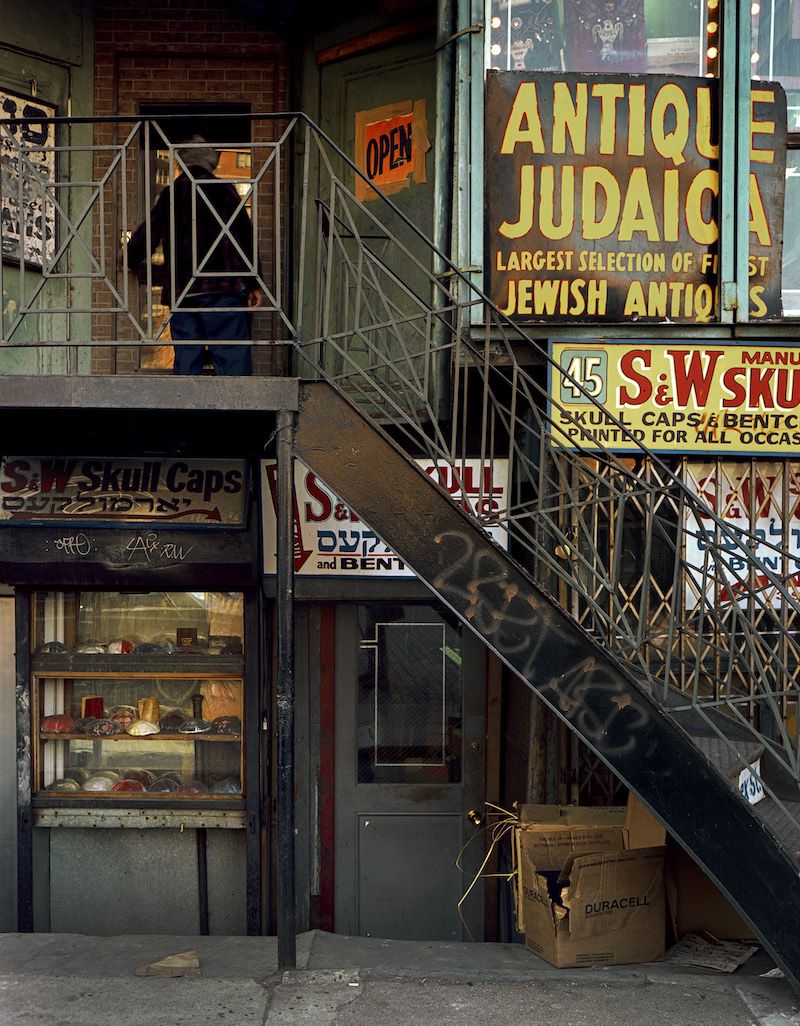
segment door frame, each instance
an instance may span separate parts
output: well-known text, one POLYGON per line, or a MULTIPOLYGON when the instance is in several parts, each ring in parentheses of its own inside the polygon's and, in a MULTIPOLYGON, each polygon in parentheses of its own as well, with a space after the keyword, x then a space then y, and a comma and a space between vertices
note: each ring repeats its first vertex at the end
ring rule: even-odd
MULTIPOLYGON (((329 665, 329 708, 336 710, 336 725, 329 719, 327 726, 332 749, 328 763, 335 771, 330 790, 333 800, 332 847, 336 854, 322 880, 333 890, 328 898, 337 932, 355 933, 359 922, 358 887, 358 862, 355 833, 342 804, 348 794, 354 799, 358 789, 376 786, 389 789, 374 805, 375 814, 398 815, 399 803, 407 801, 409 809, 421 786, 440 787, 436 784, 358 784, 351 774, 352 785, 348 784, 345 773, 356 773, 357 761, 354 743, 348 751, 343 750, 348 723, 352 725, 352 738, 355 743, 355 719, 357 712, 357 644, 358 638, 357 607, 364 604, 433 606, 444 619, 452 615, 432 597, 426 601, 380 599, 337 603, 334 613, 335 623, 332 651, 333 659, 329 665)), ((461 635, 463 662, 473 682, 465 675, 462 711, 462 790, 458 814, 461 824, 462 863, 464 872, 462 893, 466 892, 482 862, 485 846, 467 816, 469 809, 484 809, 486 782, 486 708, 487 664, 484 645, 476 635, 461 624, 456 623, 461 635)), ((484 883, 482 876, 472 889, 460 928, 460 939, 483 941, 485 928, 484 883)), ((326 847, 323 834, 323 854, 326 847)), ((425 812, 424 802, 419 811, 425 812)))

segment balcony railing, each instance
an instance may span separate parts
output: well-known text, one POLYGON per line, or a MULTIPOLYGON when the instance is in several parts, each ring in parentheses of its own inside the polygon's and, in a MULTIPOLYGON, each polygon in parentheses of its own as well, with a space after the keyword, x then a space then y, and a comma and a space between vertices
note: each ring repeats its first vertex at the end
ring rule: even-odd
MULTIPOLYGON (((483 459, 487 484, 508 467, 508 500, 498 505, 489 489, 477 496, 477 521, 505 533, 512 555, 585 630, 632 667, 640 682, 669 710, 686 709, 732 752, 749 762, 755 741, 778 772, 765 787, 797 827, 800 766, 798 719, 800 651, 800 553, 793 541, 788 505, 785 530, 774 537, 735 528, 700 496, 690 463, 680 456, 667 461, 644 448, 610 410, 604 413, 630 451, 623 456, 596 442, 585 422, 548 394, 548 354, 507 319, 385 198, 359 177, 368 199, 357 199, 358 172, 337 147, 301 114, 222 121, 218 137, 209 141, 235 158, 226 173, 254 227, 254 248, 240 251, 265 298, 254 319, 254 346, 289 354, 298 373, 326 378, 366 414, 390 428, 411 454, 442 461, 458 492, 468 460, 483 459)), ((2 203, 17 210, 3 226, 3 345, 120 349, 138 354, 139 366, 168 346, 172 310, 158 302, 166 280, 185 299, 215 274, 196 252, 190 280, 179 291, 177 269, 148 259, 143 268, 130 267, 124 244, 156 200, 156 172, 164 185, 191 166, 171 138, 169 120, 55 121, 35 138, 13 123, 2 125, 4 164, 2 203)), ((784 494, 793 505, 800 494, 800 469, 785 465, 784 494)), ((602 408, 583 386, 553 365, 590 411, 602 408)), ((203 189, 194 182, 195 217, 203 189)), ((232 229, 220 222, 219 239, 232 229)))

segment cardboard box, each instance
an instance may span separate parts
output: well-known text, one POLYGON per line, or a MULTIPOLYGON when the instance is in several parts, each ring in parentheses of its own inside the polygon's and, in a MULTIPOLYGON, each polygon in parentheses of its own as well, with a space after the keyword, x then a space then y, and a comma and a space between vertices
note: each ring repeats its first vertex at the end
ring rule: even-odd
POLYGON ((608 965, 655 961, 663 956, 665 948, 665 907, 662 847, 612 851, 590 855, 569 856, 556 885, 561 889, 559 901, 553 900, 546 877, 530 862, 523 841, 523 901, 525 912, 525 947, 557 967, 608 965))
POLYGON ((519 809, 520 823, 514 832, 517 863, 517 925, 526 935, 526 948, 558 967, 620 964, 653 961, 663 956, 665 943, 664 831, 634 798, 627 808, 602 809, 556 806, 524 806, 519 809))

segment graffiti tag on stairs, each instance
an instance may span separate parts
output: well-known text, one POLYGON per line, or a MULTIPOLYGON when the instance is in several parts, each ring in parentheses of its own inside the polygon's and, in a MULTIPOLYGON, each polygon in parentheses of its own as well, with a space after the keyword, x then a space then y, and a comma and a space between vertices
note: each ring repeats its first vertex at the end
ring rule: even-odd
POLYGON ((650 710, 629 682, 610 665, 588 653, 585 640, 547 600, 512 579, 509 565, 491 546, 478 544, 469 531, 446 531, 433 538, 441 553, 440 566, 446 568, 431 582, 443 598, 467 620, 509 666, 517 672, 599 752, 611 756, 627 755, 637 747, 638 734, 650 720, 650 710))

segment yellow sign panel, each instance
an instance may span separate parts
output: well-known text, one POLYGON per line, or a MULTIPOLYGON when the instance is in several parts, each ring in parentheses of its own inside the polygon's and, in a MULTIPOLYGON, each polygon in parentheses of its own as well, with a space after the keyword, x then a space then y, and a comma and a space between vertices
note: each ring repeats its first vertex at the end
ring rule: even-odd
POLYGON ((551 344, 550 407, 554 433, 563 445, 582 448, 600 447, 619 452, 637 451, 642 446, 660 452, 702 452, 723 455, 758 453, 797 453, 800 448, 800 347, 764 345, 731 345, 674 341, 660 343, 631 341, 620 343, 555 342, 551 344))
MULTIPOLYGON (((719 122, 722 115, 718 81, 684 76, 488 71, 486 82, 486 201, 485 266, 489 297, 506 316, 522 322, 707 323, 718 319, 719 196, 720 192, 719 122)), ((750 165, 736 185, 749 194, 749 313, 752 320, 780 320, 781 258, 786 142, 786 98, 780 84, 754 81, 750 93, 750 165)))

